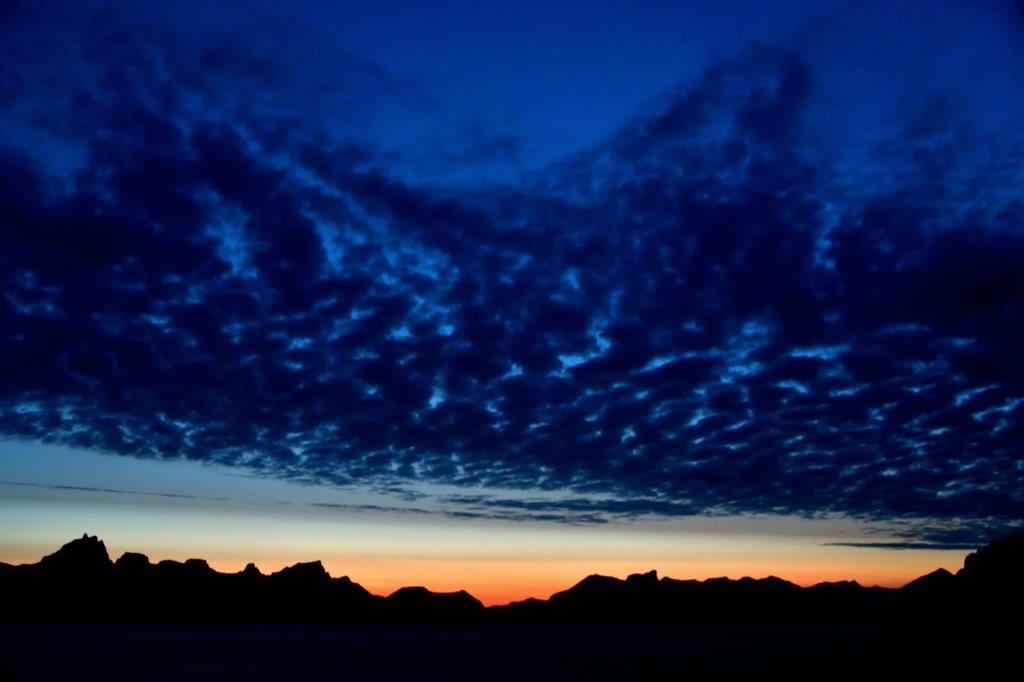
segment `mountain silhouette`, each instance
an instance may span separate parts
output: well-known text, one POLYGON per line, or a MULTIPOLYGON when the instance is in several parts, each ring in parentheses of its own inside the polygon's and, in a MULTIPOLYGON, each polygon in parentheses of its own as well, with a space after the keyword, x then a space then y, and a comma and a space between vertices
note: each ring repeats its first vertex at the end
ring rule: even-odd
POLYGON ((420 586, 400 588, 387 597, 386 601, 389 612, 396 620, 412 620, 417 622, 443 624, 462 623, 475 623, 483 620, 485 609, 482 603, 465 591, 446 593, 437 593, 420 586))
POLYGON ((1020 595, 1024 573, 1024 531, 993 542, 966 557, 963 568, 958 571, 956 577, 960 580, 997 593, 1020 595))
POLYGON ((942 589, 956 582, 955 576, 947 570, 943 568, 939 568, 932 572, 919 577, 904 585, 901 589, 908 594, 917 591, 922 591, 926 592, 931 590, 942 589))
POLYGON ((111 563, 104 543, 95 536, 90 536, 83 534, 82 538, 69 542, 52 554, 43 557, 38 564, 39 570, 44 573, 74 575, 89 575, 101 573, 110 567, 111 563))
POLYGON ((145 555, 128 551, 113 562, 99 537, 82 535, 36 563, 14 566, 0 563, 0 588, 5 596, 4 622, 153 623, 289 623, 477 625, 553 625, 598 624, 657 625, 760 623, 846 623, 887 622, 924 616, 957 619, 1017 619, 1024 614, 1024 536, 1024 531, 994 542, 969 555, 957 574, 940 568, 897 589, 865 587, 853 581, 829 582, 803 587, 777 577, 729 579, 681 580, 659 576, 654 570, 622 579, 594 574, 545 600, 531 599, 488 608, 467 592, 437 593, 422 587, 404 587, 385 597, 373 594, 347 577, 332 577, 320 561, 298 563, 266 576, 253 563, 236 573, 219 573, 203 559, 152 562, 145 555))

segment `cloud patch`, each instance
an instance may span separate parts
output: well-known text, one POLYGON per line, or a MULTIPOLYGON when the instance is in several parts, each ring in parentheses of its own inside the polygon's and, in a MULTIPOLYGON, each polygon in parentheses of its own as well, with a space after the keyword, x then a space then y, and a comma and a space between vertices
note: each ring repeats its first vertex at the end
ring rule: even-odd
POLYGON ((320 484, 405 486, 415 482, 572 493, 574 502, 456 498, 451 514, 596 522, 618 516, 718 513, 844 514, 867 519, 935 518, 1007 523, 1024 517, 1024 359, 1024 206, 1020 192, 1021 146, 1011 138, 994 145, 940 96, 921 103, 920 116, 876 144, 851 185, 808 112, 827 83, 798 48, 752 45, 596 144, 516 187, 473 189, 411 183, 370 144, 320 119, 318 105, 300 105, 287 66, 250 59, 244 43, 209 52, 167 36, 89 22, 55 55, 33 55, 24 40, 4 42, 2 116, 10 124, 0 157, 0 434, 143 457, 197 459, 320 484))

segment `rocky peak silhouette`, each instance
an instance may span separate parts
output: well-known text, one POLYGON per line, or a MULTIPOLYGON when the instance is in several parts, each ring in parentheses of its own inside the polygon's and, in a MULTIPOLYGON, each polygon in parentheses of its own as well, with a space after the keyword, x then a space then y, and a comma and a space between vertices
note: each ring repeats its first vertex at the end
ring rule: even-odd
POLYGON ((486 609, 481 602, 464 590, 453 592, 433 592, 422 586, 402 587, 391 594, 386 598, 386 608, 399 620, 444 624, 460 622, 471 623, 482 620, 486 609))
POLYGON ((651 570, 645 573, 632 574, 626 577, 627 584, 639 586, 640 585, 645 585, 652 586, 657 584, 659 579, 656 570, 651 570))
POLYGON ((148 557, 144 554, 133 552, 125 552, 117 560, 114 565, 116 568, 127 571, 132 571, 136 572, 148 569, 151 565, 148 557))
POLYGON ((272 573, 270 577, 278 580, 291 581, 298 581, 310 583, 327 583, 331 578, 320 560, 309 562, 301 562, 272 573))
POLYGON ((997 540, 970 554, 965 558, 964 567, 957 572, 957 577, 974 581, 995 580, 1001 582, 1024 582, 1024 530, 1002 539, 997 540))
POLYGON ((955 576, 949 571, 943 568, 939 568, 929 573, 919 577, 911 581, 902 587, 901 591, 907 592, 923 590, 931 590, 952 584, 955 580, 955 576))
POLYGON ((45 570, 72 573, 98 572, 110 567, 111 563, 104 543, 96 536, 90 536, 84 533, 81 538, 68 542, 55 552, 42 558, 38 565, 45 570))
POLYGON ((210 574, 215 573, 214 569, 210 567, 207 561, 203 559, 191 558, 185 561, 183 565, 185 569, 193 573, 197 573, 210 574))
POLYGON ((248 563, 240 574, 247 577, 254 578, 259 578, 264 577, 262 573, 255 564, 250 562, 248 563))

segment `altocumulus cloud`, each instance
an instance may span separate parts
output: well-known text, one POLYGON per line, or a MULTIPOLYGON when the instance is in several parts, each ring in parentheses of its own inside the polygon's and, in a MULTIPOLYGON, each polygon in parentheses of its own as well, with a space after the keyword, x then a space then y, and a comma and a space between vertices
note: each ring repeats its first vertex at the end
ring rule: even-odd
MULTIPOLYGON (((898 132, 872 142, 853 175, 844 170, 841 147, 822 147, 820 122, 807 114, 828 86, 799 48, 752 45, 590 147, 513 187, 480 190, 412 183, 359 138, 323 121, 297 91, 296 65, 268 60, 227 38, 212 49, 159 32, 85 16, 53 51, 38 53, 38 18, 25 8, 10 10, 3 33, 0 103, 7 132, 0 157, 0 433, 142 457, 199 459, 322 484, 404 486, 418 482, 575 494, 561 501, 453 495, 448 514, 595 522, 617 516, 716 513, 842 514, 877 520, 928 518, 940 523, 1011 524, 1024 517, 1024 459, 1021 452, 1024 387, 1024 230, 1019 146, 975 132, 954 103, 940 95, 924 99, 898 132)), ((343 101, 365 72, 331 84, 343 101)), ((962 542, 928 535, 934 544, 962 542)))

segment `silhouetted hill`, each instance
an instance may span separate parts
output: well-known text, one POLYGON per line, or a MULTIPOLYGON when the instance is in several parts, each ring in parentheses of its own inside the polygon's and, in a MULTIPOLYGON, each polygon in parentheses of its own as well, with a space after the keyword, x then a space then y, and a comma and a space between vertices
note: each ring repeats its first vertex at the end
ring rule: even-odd
POLYGON ((78 575, 91 574, 99 574, 110 568, 111 563, 104 543, 95 536, 89 536, 84 533, 82 538, 68 543, 52 554, 43 557, 38 564, 39 571, 54 574, 78 575))
POLYGON ((877 623, 924 616, 954 619, 1017 619, 1024 613, 1024 532, 992 543, 967 557, 964 567, 954 575, 943 568, 918 578, 897 590, 863 586, 853 581, 822 583, 805 588, 776 577, 731 579, 681 580, 658 576, 654 570, 620 579, 593 574, 547 600, 531 599, 488 609, 467 592, 437 593, 422 587, 404 587, 385 597, 374 595, 347 577, 331 577, 320 561, 299 563, 266 576, 252 563, 239 573, 219 573, 201 559, 152 563, 145 555, 128 551, 112 563, 102 540, 85 534, 36 563, 18 566, 0 564, 0 584, 5 622, 158 623, 312 623, 371 624, 375 623, 547 625, 594 624, 658 625, 825 623, 877 623))
POLYGON ((985 547, 968 555, 965 559, 964 567, 957 572, 957 579, 994 596, 1012 596, 1019 598, 1024 587, 1024 532, 990 543, 985 547))
POLYGON ((932 572, 919 577, 904 585, 901 589, 904 593, 925 592, 937 589, 942 589, 956 582, 955 576, 947 570, 942 567, 932 572))
POLYGON ((647 573, 630 575, 625 580, 599 575, 589 576, 568 590, 554 594, 548 601, 529 600, 491 609, 498 621, 512 623, 547 622, 573 624, 601 623, 610 624, 701 624, 806 622, 848 622, 890 618, 894 591, 880 588, 864 588, 854 583, 824 583, 805 588, 773 576, 761 579, 743 578, 737 580, 721 577, 701 581, 659 578, 653 570, 647 573))
POLYGON ((446 593, 438 593, 432 592, 421 586, 401 588, 387 597, 386 602, 390 614, 397 620, 443 624, 479 622, 483 620, 485 609, 482 603, 465 591, 446 593))

